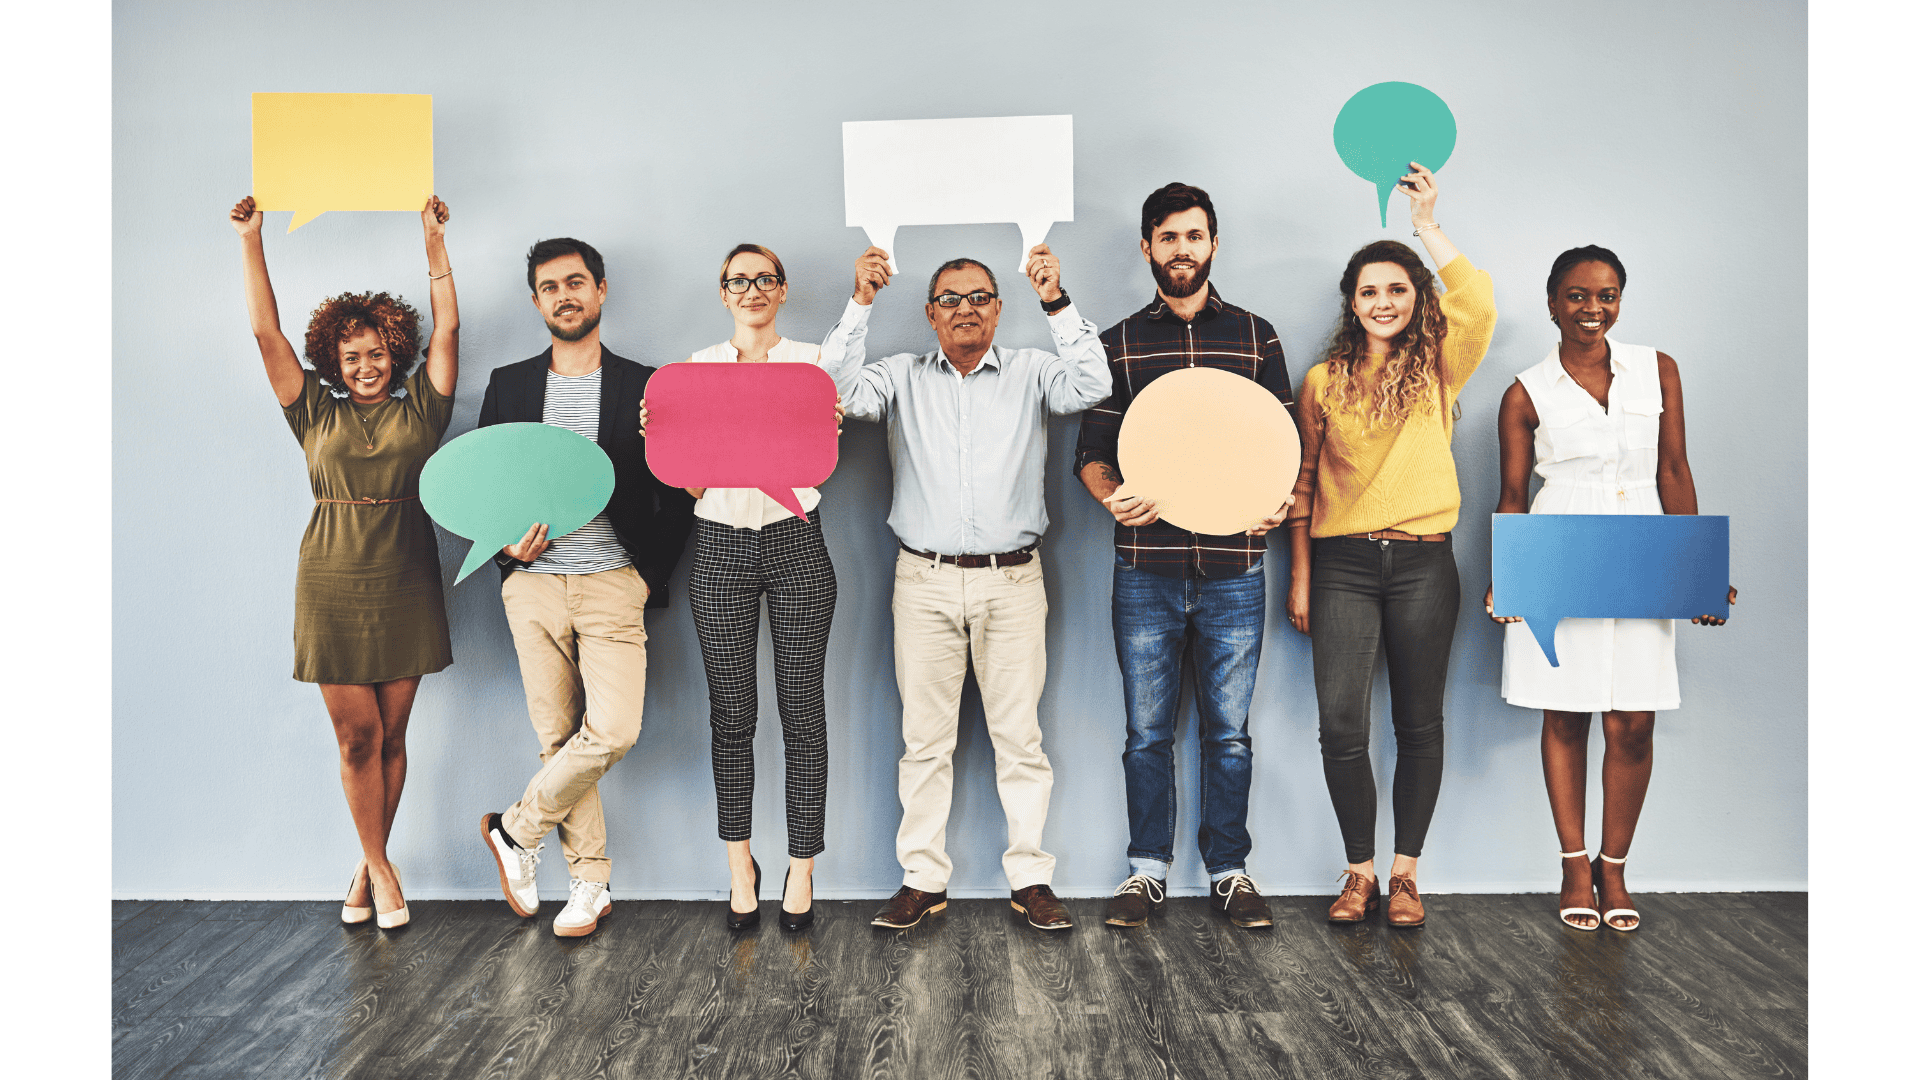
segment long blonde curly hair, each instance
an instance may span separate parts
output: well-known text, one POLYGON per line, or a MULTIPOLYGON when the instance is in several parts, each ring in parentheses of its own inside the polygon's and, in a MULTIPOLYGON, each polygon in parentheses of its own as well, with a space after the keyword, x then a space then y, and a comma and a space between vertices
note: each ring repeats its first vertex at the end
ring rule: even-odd
POLYGON ((1438 410, 1441 346, 1448 332, 1447 321, 1440 308, 1433 274, 1410 248, 1395 241, 1382 240, 1363 247, 1352 255, 1338 285, 1342 296, 1342 315, 1325 355, 1328 383, 1321 404, 1323 417, 1346 411, 1360 417, 1368 430, 1402 426, 1417 407, 1438 410), (1392 263, 1405 270, 1416 293, 1415 308, 1406 328, 1393 339, 1374 394, 1366 394, 1355 378, 1356 367, 1368 357, 1369 343, 1365 328, 1352 310, 1360 269, 1374 263, 1392 263))

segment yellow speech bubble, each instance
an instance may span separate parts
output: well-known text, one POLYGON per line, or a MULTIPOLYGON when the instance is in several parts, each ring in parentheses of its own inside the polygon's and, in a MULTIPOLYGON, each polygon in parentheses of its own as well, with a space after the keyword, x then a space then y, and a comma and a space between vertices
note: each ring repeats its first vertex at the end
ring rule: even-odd
POLYGON ((288 233, 329 210, 419 211, 433 191, 432 95, 419 94, 301 93, 253 93, 253 194, 257 209, 294 211, 288 233))

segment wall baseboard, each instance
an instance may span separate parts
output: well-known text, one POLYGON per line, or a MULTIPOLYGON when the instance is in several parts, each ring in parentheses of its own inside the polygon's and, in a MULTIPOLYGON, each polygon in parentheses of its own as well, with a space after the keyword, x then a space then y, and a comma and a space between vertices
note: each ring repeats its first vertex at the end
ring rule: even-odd
MULTIPOLYGON (((190 892, 142 890, 115 890, 112 900, 176 901, 189 900, 220 901, 339 901, 338 893, 318 894, 290 891, 224 891, 190 892)), ((1684 893, 1808 892, 1807 881, 1685 882, 1655 881, 1633 884, 1635 894, 1684 893)), ((1423 895, 1470 894, 1547 894, 1558 890, 1558 882, 1527 881, 1451 885, 1436 891, 1423 890, 1423 895)), ((657 891, 643 895, 623 892, 615 888, 616 899, 715 902, 725 900, 725 892, 713 890, 685 890, 657 891)), ((445 890, 410 890, 408 900, 501 900, 498 889, 449 889, 445 890)), ((887 894, 861 890, 819 890, 814 895, 823 900, 884 900, 887 894)), ((1081 899, 1110 896, 1111 888, 1060 887, 1055 890, 1061 897, 1081 899)), ((1283 888, 1265 892, 1271 896, 1333 896, 1335 889, 1283 888)), ((952 891, 953 899, 1006 898, 1008 894, 1000 890, 966 889, 952 891)), ((1185 886, 1168 889, 1171 896, 1205 896, 1205 887, 1185 886)), ((564 903, 568 896, 565 891, 542 890, 540 900, 564 903)))

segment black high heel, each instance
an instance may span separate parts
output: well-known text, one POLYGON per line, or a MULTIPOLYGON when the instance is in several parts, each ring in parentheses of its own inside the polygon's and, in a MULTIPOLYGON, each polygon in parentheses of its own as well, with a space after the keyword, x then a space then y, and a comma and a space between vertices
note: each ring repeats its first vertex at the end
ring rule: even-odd
POLYGON ((726 923, 729 930, 740 930, 750 928, 758 924, 760 917, 758 903, 759 899, 760 871, 756 860, 751 860, 754 876, 753 894, 756 904, 752 912, 738 913, 732 910, 729 897, 726 923))
POLYGON ((811 925, 813 918, 811 902, 808 910, 796 913, 788 912, 784 907, 784 903, 787 887, 791 879, 791 865, 783 884, 782 902, 780 910, 779 923, 782 930, 791 932, 802 930, 811 925))

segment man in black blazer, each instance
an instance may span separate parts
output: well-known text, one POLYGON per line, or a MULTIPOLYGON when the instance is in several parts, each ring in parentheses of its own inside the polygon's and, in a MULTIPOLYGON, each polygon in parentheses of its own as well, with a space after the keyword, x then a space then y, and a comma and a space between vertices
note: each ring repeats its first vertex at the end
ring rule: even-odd
POLYGON ((522 540, 495 556, 502 572, 503 603, 516 646, 531 721, 541 742, 542 766, 510 809, 483 815, 483 837, 498 866, 503 893, 518 915, 532 916, 539 905, 534 873, 546 833, 557 828, 571 878, 570 900, 553 924, 559 936, 585 936, 610 909, 610 872, 597 779, 631 748, 640 731, 646 666, 643 608, 667 606, 667 582, 694 524, 692 496, 657 480, 647 465, 639 429, 639 403, 653 368, 617 356, 599 344, 599 320, 606 293, 603 261, 591 246, 568 237, 539 241, 528 253, 528 284, 553 339, 542 355, 492 371, 478 423, 545 422, 596 440, 614 464, 615 488, 606 509, 585 527, 550 540, 545 523, 534 523, 522 540))

